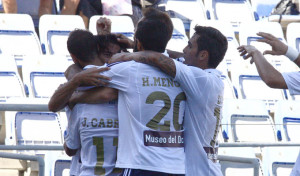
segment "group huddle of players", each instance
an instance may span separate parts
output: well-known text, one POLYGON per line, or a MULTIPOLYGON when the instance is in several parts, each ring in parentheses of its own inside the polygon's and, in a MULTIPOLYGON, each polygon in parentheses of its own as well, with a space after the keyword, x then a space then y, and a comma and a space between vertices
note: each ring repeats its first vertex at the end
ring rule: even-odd
MULTIPOLYGON (((73 156, 70 171, 70 175, 105 175, 152 176, 182 175, 195 176, 222 175, 220 165, 216 162, 217 152, 217 135, 221 120, 220 113, 222 107, 224 86, 221 79, 221 73, 215 69, 224 57, 227 49, 227 38, 216 29, 209 27, 195 26, 195 33, 181 54, 166 50, 166 46, 172 35, 173 27, 171 20, 167 14, 158 10, 150 8, 144 12, 144 16, 137 25, 133 42, 123 36, 111 34, 96 36, 85 30, 76 30, 71 32, 67 43, 70 54, 74 62, 66 71, 68 82, 60 86, 53 95, 49 103, 49 109, 56 112, 66 106, 68 119, 68 126, 64 146, 67 154, 73 156), (134 49, 133 53, 125 52, 119 53, 124 47, 134 49), (176 58, 183 57, 184 63, 169 57, 168 53, 176 58)), ((104 20, 102 25, 103 30, 109 22, 104 20)))

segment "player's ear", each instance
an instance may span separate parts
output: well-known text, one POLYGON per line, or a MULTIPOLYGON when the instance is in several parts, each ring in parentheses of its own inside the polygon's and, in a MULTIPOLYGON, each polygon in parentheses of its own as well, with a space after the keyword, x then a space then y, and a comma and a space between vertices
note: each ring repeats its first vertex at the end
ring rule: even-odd
POLYGON ((201 51, 200 51, 198 56, 200 57, 200 60, 207 60, 209 58, 209 54, 207 50, 203 50, 201 51))

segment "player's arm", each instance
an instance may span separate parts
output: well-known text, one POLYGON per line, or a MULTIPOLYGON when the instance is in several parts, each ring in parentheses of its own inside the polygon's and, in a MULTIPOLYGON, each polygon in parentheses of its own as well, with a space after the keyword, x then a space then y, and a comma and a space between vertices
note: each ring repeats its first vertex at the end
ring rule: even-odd
POLYGON ((262 54, 280 55, 284 55, 288 57, 289 59, 295 63, 300 67, 300 56, 299 52, 292 48, 293 47, 288 46, 271 34, 262 32, 260 32, 256 35, 263 37, 263 39, 260 39, 257 41, 262 42, 271 45, 272 49, 273 50, 267 50, 262 54))
POLYGON ((141 52, 127 53, 122 53, 116 54, 111 58, 110 63, 114 62, 123 61, 128 61, 133 60, 137 62, 143 63, 157 67, 167 74, 171 76, 171 77, 175 77, 176 73, 176 67, 174 63, 173 59, 170 58, 160 53, 152 51, 139 51, 141 52))
POLYGON ((99 84, 105 85, 107 84, 104 80, 110 80, 110 78, 99 74, 101 72, 109 70, 110 69, 106 67, 100 69, 94 68, 88 69, 80 72, 76 74, 66 83, 62 85, 55 91, 50 100, 48 104, 48 107, 50 111, 56 112, 64 108, 67 104, 74 91, 82 84, 96 86, 101 85, 99 84), (104 79, 102 80, 99 79, 104 79))
POLYGON ((246 46, 242 46, 238 47, 238 49, 241 54, 241 56, 244 56, 244 59, 248 59, 248 58, 252 57, 250 63, 252 63, 254 62, 257 68, 259 74, 261 78, 268 86, 272 88, 276 88, 287 89, 287 85, 281 73, 274 68, 266 59, 260 51, 259 51, 254 47, 250 45, 246 46))
POLYGON ((106 87, 95 87, 95 88, 85 91, 83 91, 75 92, 70 99, 69 103, 69 107, 72 109, 77 103, 98 104, 105 103, 114 100, 118 98, 118 90, 112 88, 106 87))
POLYGON ((76 154, 77 150, 78 149, 72 149, 68 148, 67 143, 66 145, 66 141, 63 146, 66 154, 71 157, 72 156, 74 156, 76 154))
POLYGON ((174 51, 167 49, 167 52, 171 58, 175 58, 173 59, 183 57, 183 53, 181 52, 174 51))

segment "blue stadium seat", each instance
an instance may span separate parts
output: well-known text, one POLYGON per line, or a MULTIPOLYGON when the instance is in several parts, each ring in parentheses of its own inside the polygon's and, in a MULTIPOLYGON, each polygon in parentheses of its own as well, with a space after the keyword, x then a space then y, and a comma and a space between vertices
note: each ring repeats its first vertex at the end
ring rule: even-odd
POLYGON ((270 112, 274 112, 274 106, 278 100, 284 100, 287 98, 286 93, 286 91, 281 89, 276 89, 268 87, 263 81, 259 75, 256 68, 255 64, 250 64, 248 59, 247 61, 240 61, 240 63, 236 63, 232 65, 231 78, 233 85, 237 88, 238 94, 240 99, 251 99, 262 100, 266 103, 267 107, 270 112))
POLYGON ((276 107, 274 114, 274 118, 276 126, 276 131, 278 140, 290 141, 295 142, 299 142, 300 138, 298 134, 300 133, 300 108, 299 110, 300 105, 300 101, 293 101, 289 100, 291 101, 278 101, 276 107))
MULTIPOLYGON (((273 35, 283 42, 286 43, 281 25, 279 23, 275 22, 257 21, 258 22, 254 22, 242 23, 240 27, 240 31, 239 35, 240 45, 252 45, 262 52, 266 50, 271 50, 271 46, 265 43, 257 42, 257 40, 262 38, 260 36, 256 35, 258 32, 264 32, 269 33, 273 35)), ((283 56, 279 56, 265 55, 266 59, 270 62, 274 62, 274 64, 283 60, 287 57, 283 56)))
POLYGON ((224 84, 224 97, 222 98, 227 99, 236 99, 238 97, 236 89, 233 85, 229 77, 228 73, 227 64, 223 61, 218 65, 217 69, 221 71, 222 72, 222 76, 221 77, 224 84))
POLYGON ((203 0, 168 0, 167 4, 166 5, 166 11, 168 11, 173 18, 178 18, 182 20, 184 24, 186 30, 189 31, 190 29, 190 25, 191 21, 195 20, 204 21, 208 19, 210 19, 210 13, 205 7, 202 1, 203 0))
POLYGON ((185 33, 185 30, 184 25, 181 19, 177 18, 171 18, 174 28, 171 40, 168 42, 167 49, 168 49, 179 52, 183 52, 183 49, 187 46, 188 42, 188 38, 185 33))
POLYGON ((45 161, 45 175, 54 176, 68 176, 70 175, 70 171, 71 157, 64 155, 63 156, 61 152, 47 152, 45 155, 44 159, 45 161))
POLYGON ((223 118, 222 123, 224 137, 226 136, 228 137, 228 141, 233 142, 275 142, 276 140, 273 120, 269 115, 264 102, 260 100, 243 100, 225 99, 223 104, 222 113, 223 118))
POLYGON ((300 23, 292 23, 288 24, 286 33, 287 39, 288 44, 293 47, 299 51, 300 51, 300 33, 299 29, 300 27, 300 23))
POLYGON ((43 52, 44 53, 50 55, 59 55, 69 57, 69 53, 67 49, 67 41, 69 34, 69 33, 75 29, 85 29, 85 26, 83 21, 81 17, 76 15, 44 15, 40 18, 39 29, 40 39, 42 44, 43 52))
POLYGON ((299 147, 273 147, 275 148, 270 147, 266 147, 262 149, 262 161, 263 171, 264 175, 273 176, 289 176, 295 163, 297 158, 297 155, 299 151, 299 147))
POLYGON ((28 88, 29 93, 29 97, 36 98, 50 98, 59 85, 67 81, 64 75, 64 71, 67 69, 71 62, 70 62, 63 56, 60 57, 52 55, 52 56, 46 55, 48 56, 41 56, 36 59, 29 60, 29 59, 24 62, 22 73, 25 86, 28 88))
POLYGON ((260 162, 260 161, 255 155, 255 150, 252 148, 244 147, 240 148, 236 147, 232 148, 228 147, 220 147, 219 150, 218 155, 227 156, 231 158, 236 157, 240 157, 246 159, 250 159, 258 161, 256 162, 246 162, 244 163, 240 161, 239 162, 229 161, 220 160, 221 168, 222 172, 224 176, 233 176, 237 175, 250 176, 256 176, 261 175, 260 162))
POLYGON ((234 28, 234 31, 237 32, 239 31, 239 27, 240 23, 245 22, 255 21, 255 17, 249 1, 247 0, 204 0, 205 6, 211 12, 211 18, 215 20, 226 21, 231 23, 234 28))
POLYGON ((12 98, 13 97, 25 97, 24 85, 19 75, 16 63, 13 56, 7 55, 0 55, 0 82, 2 83, 0 87, 0 99, 12 98))
POLYGON ((28 56, 41 55, 42 53, 40 42, 35 30, 32 19, 29 15, 25 14, 0 14, 0 55, 4 54, 7 55, 12 55, 14 56, 18 66, 22 66, 23 57, 27 55, 28 56))

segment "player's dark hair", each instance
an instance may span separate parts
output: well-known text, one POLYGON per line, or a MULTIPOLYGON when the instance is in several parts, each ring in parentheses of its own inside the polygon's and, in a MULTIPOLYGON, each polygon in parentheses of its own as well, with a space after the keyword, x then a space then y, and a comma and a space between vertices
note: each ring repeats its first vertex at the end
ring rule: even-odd
POLYGON ((99 50, 99 52, 101 52, 105 51, 105 49, 110 45, 108 44, 112 44, 119 45, 122 50, 125 49, 126 49, 126 45, 123 44, 118 42, 117 37, 116 35, 112 34, 107 34, 105 35, 99 35, 95 36, 95 38, 97 42, 99 50))
POLYGON ((172 36, 173 26, 169 16, 163 12, 160 11, 156 9, 150 8, 144 12, 144 16, 143 20, 140 21, 137 26, 137 30, 135 33, 135 37, 140 41, 142 45, 145 50, 150 50, 160 52, 164 52, 166 48, 167 44, 171 37, 172 36))
POLYGON ((173 31, 173 24, 169 15, 168 14, 157 9, 153 8, 149 7, 151 8, 146 8, 143 10, 143 14, 144 18, 149 19, 159 20, 160 21, 166 25, 168 34, 169 36, 169 40, 171 39, 173 31))
POLYGON ((92 33, 86 30, 76 29, 69 34, 69 37, 67 41, 67 47, 69 52, 77 57, 77 59, 78 59, 84 62, 89 62, 94 60, 98 55, 98 50, 97 43, 92 33))
POLYGON ((228 44, 227 38, 218 30, 214 28, 210 27, 202 26, 196 26, 195 29, 195 33, 199 35, 200 36, 197 41, 198 49, 198 53, 203 50, 204 50, 208 51, 209 55, 208 67, 212 68, 216 68, 223 59, 227 50, 228 44))

